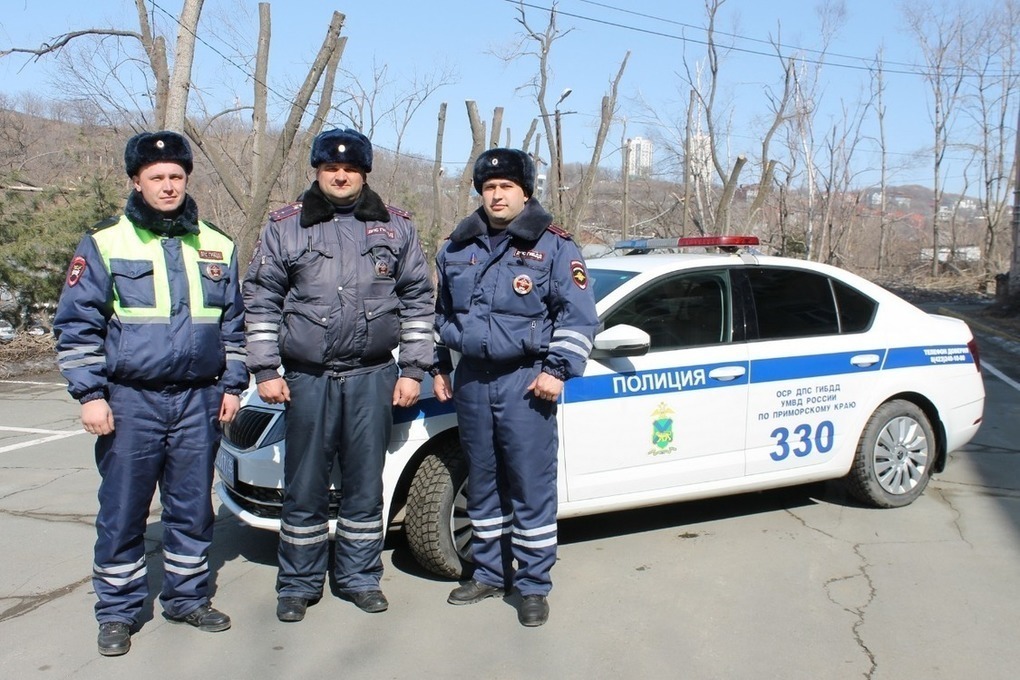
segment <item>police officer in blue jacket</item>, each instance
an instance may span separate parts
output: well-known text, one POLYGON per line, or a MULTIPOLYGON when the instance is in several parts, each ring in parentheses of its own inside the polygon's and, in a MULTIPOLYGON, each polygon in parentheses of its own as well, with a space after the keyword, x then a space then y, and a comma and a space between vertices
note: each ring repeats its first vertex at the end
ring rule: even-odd
POLYGON ((308 605, 321 598, 328 566, 330 479, 335 462, 339 467, 339 506, 335 534, 334 571, 340 595, 368 613, 384 612, 389 604, 380 587, 384 538, 382 473, 391 430, 393 406, 409 407, 418 401, 420 383, 432 363, 433 289, 428 265, 409 213, 386 205, 367 183, 373 157, 370 140, 354 129, 324 131, 314 139, 309 160, 317 176, 300 201, 273 212, 264 228, 243 285, 247 316, 248 364, 264 402, 286 404, 286 447, 277 586, 277 619, 287 622, 302 621, 308 605), (399 358, 394 362, 393 350, 399 347, 399 358))
POLYGON ((83 429, 98 436, 94 452, 101 477, 93 574, 100 655, 115 656, 127 653, 148 592, 144 534, 154 491, 159 487, 162 506, 164 576, 160 598, 166 619, 211 632, 229 629, 230 617, 211 607, 209 596, 209 551, 214 519, 211 497, 214 456, 220 436, 220 423, 231 421, 239 408, 239 395, 247 384, 241 300, 235 247, 230 237, 198 218, 197 206, 185 189, 194 163, 187 140, 173 131, 143 132, 129 139, 125 149, 126 171, 134 186, 122 215, 98 224, 82 239, 72 259, 54 321, 59 368, 69 384, 69 393, 80 402, 83 429))
POLYGON ((451 592, 447 601, 455 605, 471 604, 515 588, 522 597, 517 617, 525 627, 545 624, 549 611, 550 571, 557 557, 557 404, 566 380, 583 373, 598 321, 581 251, 566 232, 552 224, 552 216, 532 197, 535 183, 534 164, 524 151, 496 147, 481 154, 474 165, 473 180, 483 205, 459 224, 437 256, 438 289, 435 326, 436 338, 434 394, 440 402, 454 399, 462 447, 468 459, 467 508, 473 531, 471 547, 475 568, 471 579, 451 592), (452 383, 451 349, 461 354, 452 383))

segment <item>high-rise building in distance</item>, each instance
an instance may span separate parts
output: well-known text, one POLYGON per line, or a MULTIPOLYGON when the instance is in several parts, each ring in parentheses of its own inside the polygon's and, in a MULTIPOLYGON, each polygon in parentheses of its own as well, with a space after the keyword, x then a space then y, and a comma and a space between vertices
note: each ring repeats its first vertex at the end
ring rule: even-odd
POLYGON ((628 174, 632 176, 647 176, 651 174, 652 168, 652 141, 641 137, 635 137, 627 140, 629 150, 628 167, 628 174))

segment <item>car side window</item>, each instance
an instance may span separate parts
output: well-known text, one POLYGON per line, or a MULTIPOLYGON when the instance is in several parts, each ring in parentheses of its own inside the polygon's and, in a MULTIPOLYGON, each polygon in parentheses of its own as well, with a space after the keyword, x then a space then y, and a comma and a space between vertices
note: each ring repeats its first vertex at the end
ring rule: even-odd
POLYGON ((833 281, 833 287, 835 291, 840 323, 841 333, 852 333, 866 331, 870 326, 877 310, 877 303, 857 290, 839 281, 833 281))
POLYGON ((750 269, 746 271, 753 297, 760 340, 765 340, 839 334, 864 331, 869 326, 874 315, 876 303, 859 292, 840 282, 818 273, 800 270, 775 268, 771 269, 750 269))
POLYGON ((729 297, 727 279, 724 273, 711 273, 699 272, 673 276, 661 279, 647 286, 639 293, 627 300, 608 315, 605 321, 606 328, 621 324, 627 324, 644 330, 651 338, 650 351, 663 351, 726 342, 729 338, 729 297))

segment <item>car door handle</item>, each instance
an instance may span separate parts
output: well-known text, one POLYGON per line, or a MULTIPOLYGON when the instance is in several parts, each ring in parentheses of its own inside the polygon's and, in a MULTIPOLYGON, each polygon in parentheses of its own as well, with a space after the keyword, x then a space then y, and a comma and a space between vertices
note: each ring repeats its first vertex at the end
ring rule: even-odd
POLYGON ((872 366, 880 361, 881 357, 876 354, 863 354, 855 356, 850 359, 850 363, 855 366, 864 368, 872 366))
POLYGON ((715 380, 722 381, 724 382, 733 380, 742 376, 746 373, 746 367, 742 366, 725 366, 714 369, 709 372, 709 377, 715 380))

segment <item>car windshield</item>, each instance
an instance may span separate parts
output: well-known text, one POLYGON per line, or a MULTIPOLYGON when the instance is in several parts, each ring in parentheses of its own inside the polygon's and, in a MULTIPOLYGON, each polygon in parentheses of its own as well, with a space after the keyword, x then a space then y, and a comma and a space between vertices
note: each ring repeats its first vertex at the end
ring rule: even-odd
POLYGON ((598 302, 614 290, 627 281, 635 276, 636 272, 599 269, 589 269, 589 277, 592 281, 594 297, 598 302))

